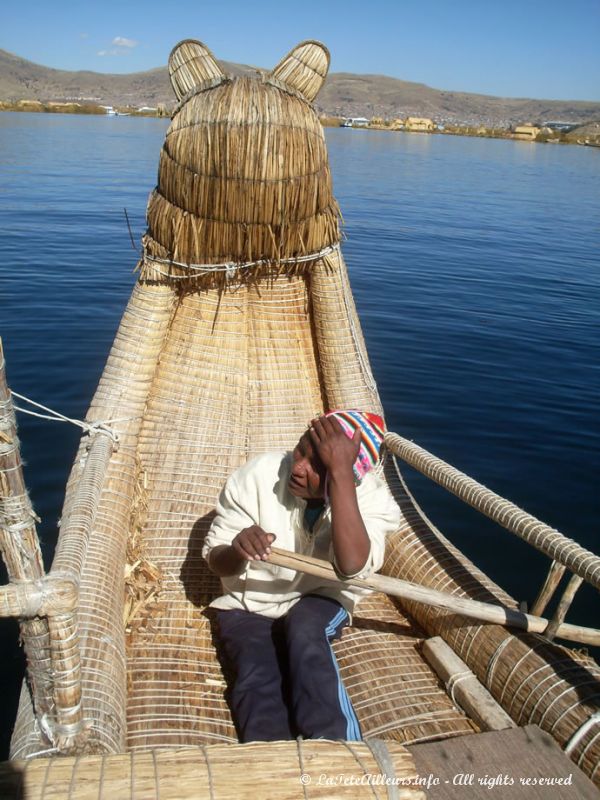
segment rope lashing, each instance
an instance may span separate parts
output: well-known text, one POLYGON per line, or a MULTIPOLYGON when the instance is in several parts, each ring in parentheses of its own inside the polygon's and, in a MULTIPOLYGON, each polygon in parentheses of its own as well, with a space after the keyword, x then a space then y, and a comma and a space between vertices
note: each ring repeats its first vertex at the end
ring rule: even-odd
MULTIPOLYGON (((10 583, 0 587, 0 617, 17 617, 22 618, 47 617, 70 614, 75 610, 78 598, 78 589, 74 581, 60 576, 45 576, 37 579, 10 583)), ((63 670, 59 675, 67 677, 79 669, 79 663, 73 668, 67 671, 63 670)), ((74 630, 72 636, 62 639, 63 645, 78 636, 74 630)), ((58 668, 55 667, 54 676, 58 675, 58 668)))
POLYGON ((385 776, 388 796, 388 800, 400 800, 400 797, 395 767, 389 750, 385 741, 381 739, 372 737, 374 738, 367 738, 365 742, 371 751, 378 765, 380 771, 380 775, 385 776))
POLYGON ((473 680, 478 681, 472 670, 460 672, 454 674, 449 677, 445 685, 446 690, 454 705, 459 705, 455 697, 455 689, 457 685, 467 680, 473 680))
POLYGON ((91 436, 98 433, 103 433, 113 440, 116 445, 119 441, 119 433, 109 426, 122 422, 127 422, 137 418, 131 417, 117 418, 92 422, 88 422, 68 417, 55 410, 50 408, 14 391, 11 391, 12 396, 30 405, 48 412, 48 414, 39 413, 13 404, 14 409, 22 413, 39 418, 54 421, 70 423, 80 428, 91 436))
POLYGON ((551 558, 563 565, 600 591, 600 557, 575 542, 476 481, 414 443, 392 432, 388 432, 385 437, 385 444, 392 453, 473 507, 551 558))
MULTIPOLYGON (((0 496, 0 530, 3 530, 19 553, 24 563, 36 561, 36 552, 31 550, 25 543, 23 539, 23 534, 32 530, 36 522, 41 522, 40 518, 34 512, 27 494, 0 496)), ((0 476, 8 471, 0 467, 0 476)))
MULTIPOLYGON (((341 245, 337 243, 304 255, 278 259, 261 259, 253 261, 240 263, 234 262, 226 262, 214 264, 202 264, 181 262, 170 259, 159 258, 148 254, 145 248, 142 260, 158 264, 175 267, 195 273, 194 277, 216 273, 225 273, 229 280, 240 271, 268 265, 278 266, 297 265, 307 263, 318 260, 339 250, 341 245)), ((174 275, 156 268, 157 272, 166 277, 182 280, 189 279, 190 275, 174 275)))
POLYGON ((597 711, 588 718, 574 733, 564 749, 565 753, 570 754, 575 748, 589 730, 596 724, 600 724, 600 711, 597 711))

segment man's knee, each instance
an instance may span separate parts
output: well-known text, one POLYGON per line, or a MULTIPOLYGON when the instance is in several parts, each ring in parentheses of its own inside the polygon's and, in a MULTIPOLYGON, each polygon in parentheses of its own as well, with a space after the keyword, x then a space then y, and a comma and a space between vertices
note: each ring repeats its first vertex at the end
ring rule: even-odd
POLYGON ((220 627, 220 643, 227 661, 232 665, 236 676, 238 686, 251 688, 272 682, 279 674, 277 658, 271 632, 271 621, 250 613, 224 612, 224 622, 220 627))
POLYGON ((274 667, 271 663, 261 663, 256 661, 242 660, 236 666, 235 689, 237 692, 258 691, 262 691, 263 687, 279 687, 281 680, 281 674, 274 667))
POLYGON ((318 638, 332 638, 347 619, 347 612, 337 601, 324 597, 309 595, 297 602, 287 614, 284 621, 285 635, 288 643, 293 642, 312 641, 318 638))

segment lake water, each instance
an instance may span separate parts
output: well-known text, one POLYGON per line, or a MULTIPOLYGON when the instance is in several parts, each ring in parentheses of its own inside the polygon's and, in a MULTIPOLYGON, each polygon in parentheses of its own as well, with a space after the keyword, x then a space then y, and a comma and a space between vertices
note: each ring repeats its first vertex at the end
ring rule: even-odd
MULTIPOLYGON (((389 427, 413 440, 598 553, 600 421, 600 150, 586 147, 537 145, 511 141, 330 129, 326 130, 336 194, 345 218, 345 256, 389 427)), ((146 199, 155 182, 159 152, 168 123, 164 120, 0 113, 0 271, 1 327, 11 388, 76 419, 84 417, 136 276, 131 273, 136 262, 122 208, 127 208, 136 246, 143 232, 146 199)), ((518 599, 533 600, 547 570, 548 560, 421 477, 408 472, 409 483, 432 520, 480 566, 518 599)), ((66 479, 78 441, 76 428, 19 416, 27 483, 39 516, 46 558, 50 561, 66 479)), ((0 757, 5 756, 22 667, 14 623, 1 622, 0 757)), ((583 586, 567 619, 597 625, 599 608, 597 592, 583 586)))

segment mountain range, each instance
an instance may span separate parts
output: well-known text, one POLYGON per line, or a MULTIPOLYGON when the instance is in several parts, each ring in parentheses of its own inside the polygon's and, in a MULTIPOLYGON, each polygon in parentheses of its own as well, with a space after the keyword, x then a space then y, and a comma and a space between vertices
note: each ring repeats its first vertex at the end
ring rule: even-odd
MULTIPOLYGON (((354 116, 393 118, 411 116, 429 117, 440 123, 484 124, 490 126, 503 126, 528 121, 540 123, 555 120, 580 124, 600 119, 600 102, 503 98, 462 92, 440 90, 421 84, 381 75, 342 73, 330 73, 315 103, 319 112, 325 116, 347 117, 354 116)), ((0 100, 11 101, 34 99, 44 102, 69 100, 116 106, 156 106, 163 103, 168 109, 175 104, 166 67, 128 74, 108 74, 89 71, 65 71, 42 66, 0 49, 0 100)), ((257 67, 220 61, 223 70, 236 75, 256 73, 257 67)))

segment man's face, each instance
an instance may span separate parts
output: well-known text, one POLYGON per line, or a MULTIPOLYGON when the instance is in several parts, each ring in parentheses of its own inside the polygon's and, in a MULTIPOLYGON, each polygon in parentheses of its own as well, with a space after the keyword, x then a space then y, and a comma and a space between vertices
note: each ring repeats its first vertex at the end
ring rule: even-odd
POLYGON ((309 434, 307 430, 300 439, 292 454, 292 465, 288 488, 292 495, 307 500, 322 499, 324 494, 326 471, 315 449, 309 434))

